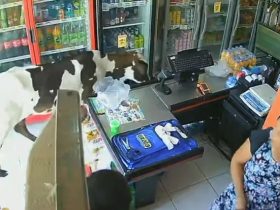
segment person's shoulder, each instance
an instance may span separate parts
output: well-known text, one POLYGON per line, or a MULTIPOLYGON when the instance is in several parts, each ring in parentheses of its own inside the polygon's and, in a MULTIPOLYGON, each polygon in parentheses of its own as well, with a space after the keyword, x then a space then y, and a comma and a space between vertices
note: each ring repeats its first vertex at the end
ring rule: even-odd
POLYGON ((272 129, 273 128, 265 128, 267 129, 262 129, 254 130, 252 131, 249 137, 251 148, 250 148, 252 156, 265 142, 268 142, 270 138, 270 133, 272 129))

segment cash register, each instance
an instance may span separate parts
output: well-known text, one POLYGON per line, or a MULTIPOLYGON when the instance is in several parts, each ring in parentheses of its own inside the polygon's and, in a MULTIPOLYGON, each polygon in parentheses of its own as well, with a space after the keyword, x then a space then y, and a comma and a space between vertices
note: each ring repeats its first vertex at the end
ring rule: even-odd
MULTIPOLYGON (((201 74, 205 72, 204 68, 214 65, 213 59, 209 51, 207 50, 189 49, 191 50, 185 50, 180 52, 179 51, 177 55, 174 55, 168 56, 168 58, 172 71, 174 78, 179 84, 188 83, 196 83, 198 80, 199 74, 201 74)), ((161 80, 160 84, 159 84, 155 86, 156 90, 165 94, 166 95, 172 94, 172 90, 165 84, 166 78, 161 80)))

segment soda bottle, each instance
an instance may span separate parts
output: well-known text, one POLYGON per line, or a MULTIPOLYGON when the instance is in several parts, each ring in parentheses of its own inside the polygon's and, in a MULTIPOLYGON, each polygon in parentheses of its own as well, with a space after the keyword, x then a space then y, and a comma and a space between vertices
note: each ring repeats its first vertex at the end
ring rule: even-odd
POLYGON ((85 4, 84 0, 81 0, 80 3, 80 16, 82 16, 82 18, 85 14, 85 4))
POLYGON ((13 48, 12 46, 13 51, 12 49, 13 52, 12 54, 14 55, 12 56, 18 56, 22 55, 22 50, 21 35, 18 31, 14 31, 10 33, 13 33, 13 38, 12 42, 13 48))
POLYGON ((135 36, 135 46, 136 50, 138 48, 140 48, 140 44, 139 31, 137 27, 135 30, 135 34, 134 32, 135 36))
POLYGON ((20 13, 20 9, 21 10, 19 6, 17 8, 16 6, 13 10, 13 26, 17 26, 20 25, 20 15, 19 17, 20 13))
POLYGON ((20 22, 20 26, 21 25, 25 24, 25 22, 24 9, 22 5, 21 10, 20 22))
POLYGON ((7 8, 7 14, 6 12, 7 16, 7 23, 8 27, 10 27, 14 26, 14 22, 13 13, 14 8, 12 6, 11 8, 7 8))
POLYGON ((74 9, 72 3, 68 3, 66 7, 66 16, 67 18, 71 18, 74 17, 74 9))
POLYGON ((76 29, 76 24, 74 21, 72 24, 71 22, 71 27, 70 36, 69 41, 70 39, 71 46, 77 46, 78 44, 78 38, 79 34, 78 36, 79 32, 77 28, 76 29))
POLYGON ((61 27, 58 25, 57 24, 54 28, 52 35, 53 35, 54 47, 54 49, 61 49, 62 47, 61 32, 61 27))
POLYGON ((2 35, 4 36, 4 44, 5 54, 5 58, 9 58, 12 57, 12 49, 13 45, 12 42, 12 38, 11 34, 9 37, 7 34, 2 35))
POLYGON ((42 51, 46 51, 46 45, 45 47, 46 40, 44 39, 44 35, 42 29, 40 28, 39 27, 37 32, 38 32, 37 36, 38 36, 40 51, 44 52, 42 51))
POLYGON ((6 10, 5 9, 1 9, 0 12, 0 28, 7 28, 8 27, 7 20, 6 10))
POLYGON ((84 22, 80 21, 79 24, 79 28, 78 26, 79 32, 79 36, 78 40, 79 38, 79 43, 82 45, 86 44, 87 36, 85 28, 84 22))
POLYGON ((144 36, 141 34, 139 34, 139 48, 143 48, 144 46, 144 36))
POLYGON ((26 30, 23 30, 22 33, 21 40, 22 50, 22 54, 25 55, 29 54, 29 49, 28 40, 26 32, 26 30))
POLYGON ((73 4, 74 10, 74 15, 75 17, 79 17, 80 15, 80 0, 74 0, 73 4))
POLYGON ((69 25, 70 27, 69 23, 65 23, 64 25, 63 23, 62 30, 61 38, 63 47, 67 47, 70 46, 70 42, 69 37, 70 29, 69 25))
POLYGON ((4 35, 0 34, 0 59, 4 59, 5 57, 5 50, 3 40, 3 36, 4 35))
POLYGON ((46 41, 47 39, 46 44, 46 48, 44 49, 49 50, 53 50, 54 48, 54 41, 52 33, 53 31, 52 27, 48 27, 46 30, 46 39, 47 37, 46 41))

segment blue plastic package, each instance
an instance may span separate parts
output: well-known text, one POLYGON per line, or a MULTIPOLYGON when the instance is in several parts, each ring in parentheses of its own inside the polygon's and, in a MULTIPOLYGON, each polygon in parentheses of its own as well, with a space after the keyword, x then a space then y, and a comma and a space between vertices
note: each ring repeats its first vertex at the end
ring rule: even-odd
POLYGON ((129 170, 133 170, 149 166, 167 159, 174 157, 192 150, 198 148, 198 144, 196 140, 190 138, 184 139, 177 131, 171 132, 171 135, 179 139, 179 143, 171 150, 168 150, 166 146, 161 139, 156 133, 154 129, 158 125, 164 126, 168 123, 172 123, 172 126, 177 127, 184 133, 184 129, 177 120, 169 120, 149 125, 139 129, 125 133, 114 136, 112 140, 113 146, 120 158, 125 167, 129 170))

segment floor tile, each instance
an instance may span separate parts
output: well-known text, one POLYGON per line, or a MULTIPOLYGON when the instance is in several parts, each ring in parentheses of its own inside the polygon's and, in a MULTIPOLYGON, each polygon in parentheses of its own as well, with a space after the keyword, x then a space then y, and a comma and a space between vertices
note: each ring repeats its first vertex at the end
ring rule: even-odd
POLYGON ((161 178, 163 185, 167 191, 169 193, 177 191, 186 187, 202 181, 206 179, 205 178, 202 173, 199 169, 195 164, 194 162, 183 162, 185 163, 178 164, 169 169, 161 178))
POLYGON ((156 199, 155 203, 141 208, 138 208, 138 210, 176 210, 172 202, 162 185, 161 182, 159 182, 158 187, 156 194, 156 199))
POLYGON ((195 160, 195 162, 197 165, 201 170, 206 177, 209 178, 222 174, 229 171, 230 162, 211 144, 206 144, 202 146, 204 147, 204 153, 202 158, 195 160))
POLYGON ((193 185, 175 193, 171 194, 172 199, 174 204, 177 209, 178 210, 207 210, 216 197, 217 196, 215 192, 211 186, 207 181, 204 181, 197 184, 193 185))
POLYGON ((225 174, 220 175, 212 178, 208 180, 218 195, 220 195, 225 189, 232 181, 231 176, 229 173, 225 173, 225 174))

